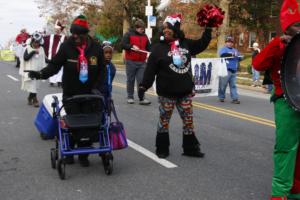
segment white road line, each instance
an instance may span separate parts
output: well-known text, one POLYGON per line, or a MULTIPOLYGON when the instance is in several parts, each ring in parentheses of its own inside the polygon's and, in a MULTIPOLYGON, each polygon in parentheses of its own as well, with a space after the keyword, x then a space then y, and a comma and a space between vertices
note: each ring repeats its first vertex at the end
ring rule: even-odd
POLYGON ((7 78, 8 77, 13 80, 17 82, 20 81, 18 79, 12 76, 7 74, 7 78))
POLYGON ((127 139, 128 143, 129 146, 135 150, 139 152, 149 158, 158 163, 167 168, 174 168, 178 167, 178 166, 172 163, 165 159, 161 159, 159 158, 154 154, 148 150, 137 144, 127 139))

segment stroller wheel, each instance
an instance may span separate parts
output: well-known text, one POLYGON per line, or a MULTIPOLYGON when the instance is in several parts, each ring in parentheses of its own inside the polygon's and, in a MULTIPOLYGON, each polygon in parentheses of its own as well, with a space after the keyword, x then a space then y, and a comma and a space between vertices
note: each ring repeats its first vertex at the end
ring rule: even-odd
POLYGON ((57 163, 57 168, 60 179, 63 180, 65 179, 65 164, 64 159, 59 159, 57 163))
POLYGON ((51 166, 54 170, 56 167, 57 153, 56 149, 52 148, 50 153, 51 159, 51 166))
POLYGON ((110 153, 106 153, 102 155, 101 155, 104 168, 105 174, 108 175, 112 174, 113 170, 113 155, 110 153))

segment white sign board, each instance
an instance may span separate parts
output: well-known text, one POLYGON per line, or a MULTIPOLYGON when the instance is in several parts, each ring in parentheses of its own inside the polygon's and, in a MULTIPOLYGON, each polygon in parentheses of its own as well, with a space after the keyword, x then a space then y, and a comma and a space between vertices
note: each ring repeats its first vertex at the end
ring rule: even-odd
POLYGON ((226 64, 224 60, 219 58, 192 58, 191 62, 192 68, 192 72, 194 80, 195 87, 194 89, 196 93, 196 97, 203 96, 217 96, 218 94, 219 72, 220 69, 224 67, 226 68, 226 64))
POLYGON ((146 27, 145 32, 149 39, 153 38, 152 37, 152 28, 147 28, 146 27))
POLYGON ((153 14, 153 6, 146 6, 145 15, 148 16, 152 16, 153 14))

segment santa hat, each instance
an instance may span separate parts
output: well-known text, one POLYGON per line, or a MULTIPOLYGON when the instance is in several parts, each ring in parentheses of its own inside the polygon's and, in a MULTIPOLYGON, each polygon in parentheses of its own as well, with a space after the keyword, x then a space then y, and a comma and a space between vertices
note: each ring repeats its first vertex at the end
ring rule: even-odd
POLYGON ((165 18, 164 23, 167 23, 169 28, 173 30, 174 32, 178 34, 180 32, 180 28, 182 17, 182 15, 177 13, 170 15, 165 18))
POLYGON ((297 22, 300 22, 299 3, 295 0, 284 0, 283 4, 282 5, 280 13, 280 16, 281 26, 284 33, 288 27, 293 24, 297 22))
POLYGON ((165 18, 164 23, 168 22, 170 24, 173 26, 176 26, 174 25, 179 24, 179 27, 182 19, 182 15, 177 13, 174 14, 170 15, 165 18))
POLYGON ((60 29, 61 31, 66 27, 64 26, 63 26, 61 22, 58 20, 56 20, 54 27, 56 29, 60 29))
POLYGON ((86 17, 84 15, 80 15, 74 19, 71 25, 70 30, 71 33, 80 34, 85 34, 89 32, 89 27, 86 17))

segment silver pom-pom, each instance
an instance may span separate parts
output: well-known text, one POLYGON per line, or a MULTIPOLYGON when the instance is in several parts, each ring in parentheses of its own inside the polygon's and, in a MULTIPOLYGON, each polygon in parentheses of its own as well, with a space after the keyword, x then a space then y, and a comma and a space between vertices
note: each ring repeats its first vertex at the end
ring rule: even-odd
POLYGON ((164 39, 164 36, 160 36, 160 41, 164 41, 165 37, 164 39))

